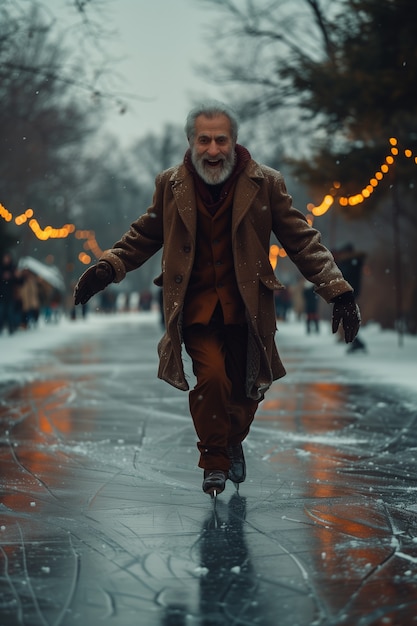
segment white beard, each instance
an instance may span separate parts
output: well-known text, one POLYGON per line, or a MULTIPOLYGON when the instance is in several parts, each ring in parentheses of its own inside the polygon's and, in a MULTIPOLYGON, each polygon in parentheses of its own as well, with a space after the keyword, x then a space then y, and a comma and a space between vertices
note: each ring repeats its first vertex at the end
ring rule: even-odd
POLYGON ((210 185, 222 184, 231 174, 234 168, 236 160, 236 156, 233 148, 228 156, 221 155, 216 159, 222 162, 215 170, 205 163, 209 158, 204 155, 197 155, 195 147, 191 147, 191 160, 198 175, 202 178, 204 182, 210 185))

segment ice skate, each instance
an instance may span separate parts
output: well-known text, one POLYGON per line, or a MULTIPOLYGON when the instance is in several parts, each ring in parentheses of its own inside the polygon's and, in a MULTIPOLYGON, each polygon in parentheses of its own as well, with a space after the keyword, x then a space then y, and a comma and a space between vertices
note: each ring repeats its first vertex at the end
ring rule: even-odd
POLYGON ((203 491, 208 494, 213 498, 215 507, 216 498, 218 494, 224 492, 225 485, 227 478, 227 473, 221 470, 204 470, 204 478, 202 486, 203 491))
POLYGON ((241 443, 237 444, 237 445, 228 447, 227 450, 231 463, 228 475, 229 479, 233 482, 237 491, 239 490, 239 484, 245 481, 246 475, 246 465, 242 445, 241 443))

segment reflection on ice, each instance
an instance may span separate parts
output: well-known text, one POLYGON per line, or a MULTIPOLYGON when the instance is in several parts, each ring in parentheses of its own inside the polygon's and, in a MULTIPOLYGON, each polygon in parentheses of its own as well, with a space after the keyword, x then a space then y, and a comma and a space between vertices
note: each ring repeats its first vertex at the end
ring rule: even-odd
POLYGON ((156 380, 156 344, 161 330, 153 324, 121 326, 42 356, 40 368, 3 390, 0 406, 1 443, 0 454, 0 625, 63 626, 106 623, 123 626, 139 623, 149 626, 250 626, 409 624, 417 614, 417 508, 415 504, 417 439, 415 398, 400 396, 388 388, 352 385, 335 370, 308 369, 299 351, 292 356, 290 377, 275 385, 262 404, 246 446, 248 477, 237 495, 231 482, 218 498, 216 512, 201 488, 194 434, 188 414, 187 397, 156 380))

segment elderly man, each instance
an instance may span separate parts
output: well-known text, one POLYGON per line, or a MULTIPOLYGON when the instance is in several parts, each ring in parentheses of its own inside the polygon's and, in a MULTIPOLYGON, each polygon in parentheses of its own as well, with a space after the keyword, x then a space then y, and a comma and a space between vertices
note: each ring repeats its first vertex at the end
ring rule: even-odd
POLYGON ((285 375, 274 340, 276 325, 274 305, 274 290, 282 288, 269 262, 270 237, 273 233, 305 278, 315 285, 316 292, 328 302, 333 302, 333 333, 342 321, 346 342, 352 342, 359 329, 360 317, 350 284, 345 281, 329 250, 320 243, 320 235, 293 206, 280 173, 253 160, 247 149, 237 143, 238 124, 234 112, 223 103, 213 102, 195 108, 189 113, 185 129, 190 144, 182 163, 157 175, 152 205, 131 226, 118 242, 81 276, 75 290, 75 303, 86 303, 89 298, 112 282, 120 282, 128 272, 138 268, 163 246, 162 273, 154 282, 162 287, 166 331, 159 344, 159 377, 181 390, 189 390, 182 363, 182 344, 191 358, 197 383, 189 393, 189 407, 198 439, 199 465, 204 471, 203 491, 213 496, 223 491, 228 478, 238 485, 245 480, 246 470, 242 442, 247 436, 258 405, 273 381, 285 375))

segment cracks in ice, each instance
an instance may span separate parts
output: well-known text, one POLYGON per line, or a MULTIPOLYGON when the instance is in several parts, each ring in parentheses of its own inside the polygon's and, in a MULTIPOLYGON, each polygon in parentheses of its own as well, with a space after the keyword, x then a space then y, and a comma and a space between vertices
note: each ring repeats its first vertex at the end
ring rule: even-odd
POLYGON ((19 459, 15 451, 14 445, 8 437, 8 443, 10 452, 12 457, 16 464, 22 471, 26 473, 34 479, 38 485, 43 487, 45 490, 54 500, 59 501, 59 499, 42 479, 23 464, 19 459))
POLYGON ((73 556, 74 560, 73 575, 69 582, 69 586, 68 590, 67 597, 57 618, 54 623, 54 626, 58 626, 66 617, 67 612, 76 593, 79 587, 80 574, 81 566, 81 557, 79 553, 75 550, 73 545, 70 533, 68 536, 70 551, 73 556))
MULTIPOLYGON (((203 494, 185 396, 167 391, 159 398, 155 382, 143 389, 128 365, 104 366, 92 363, 81 368, 67 368, 65 382, 44 388, 36 399, 29 397, 36 392, 30 381, 12 398, 6 411, 1 407, 2 421, 14 434, 3 449, 5 474, 2 513, 0 558, 3 566, 1 585, 7 590, 16 623, 60 626, 85 611, 92 615, 91 623, 126 618, 132 611, 159 624, 176 614, 182 622, 199 623, 214 616, 229 624, 275 624, 278 610, 283 624, 333 624, 354 623, 360 626, 376 623, 413 605, 417 583, 417 557, 415 496, 415 408, 374 396, 367 387, 364 400, 341 384, 340 390, 323 385, 326 401, 317 406, 317 391, 310 384, 309 395, 302 384, 295 394, 281 386, 279 401, 289 403, 277 411, 274 421, 256 422, 248 442, 248 479, 239 491, 246 496, 247 510, 228 508, 229 485, 219 499, 216 520, 211 519, 209 498, 203 494), (39 559, 46 544, 56 560, 60 598, 44 597, 46 565, 54 565, 54 560, 45 561, 45 571, 39 575, 39 559), (42 499, 43 507, 28 508, 34 498, 42 499), (369 603, 380 601, 375 589, 385 595, 380 607, 369 603), (389 596, 390 589, 399 592, 396 604, 389 596), (271 619, 264 617, 270 601, 271 619), (108 384, 104 379, 111 374, 116 378, 108 384), (312 408, 308 404, 308 397, 315 398, 312 408)), ((112 338, 106 337, 106 353, 117 359, 112 338)), ((145 377, 151 356, 146 362, 139 371, 145 377)))

